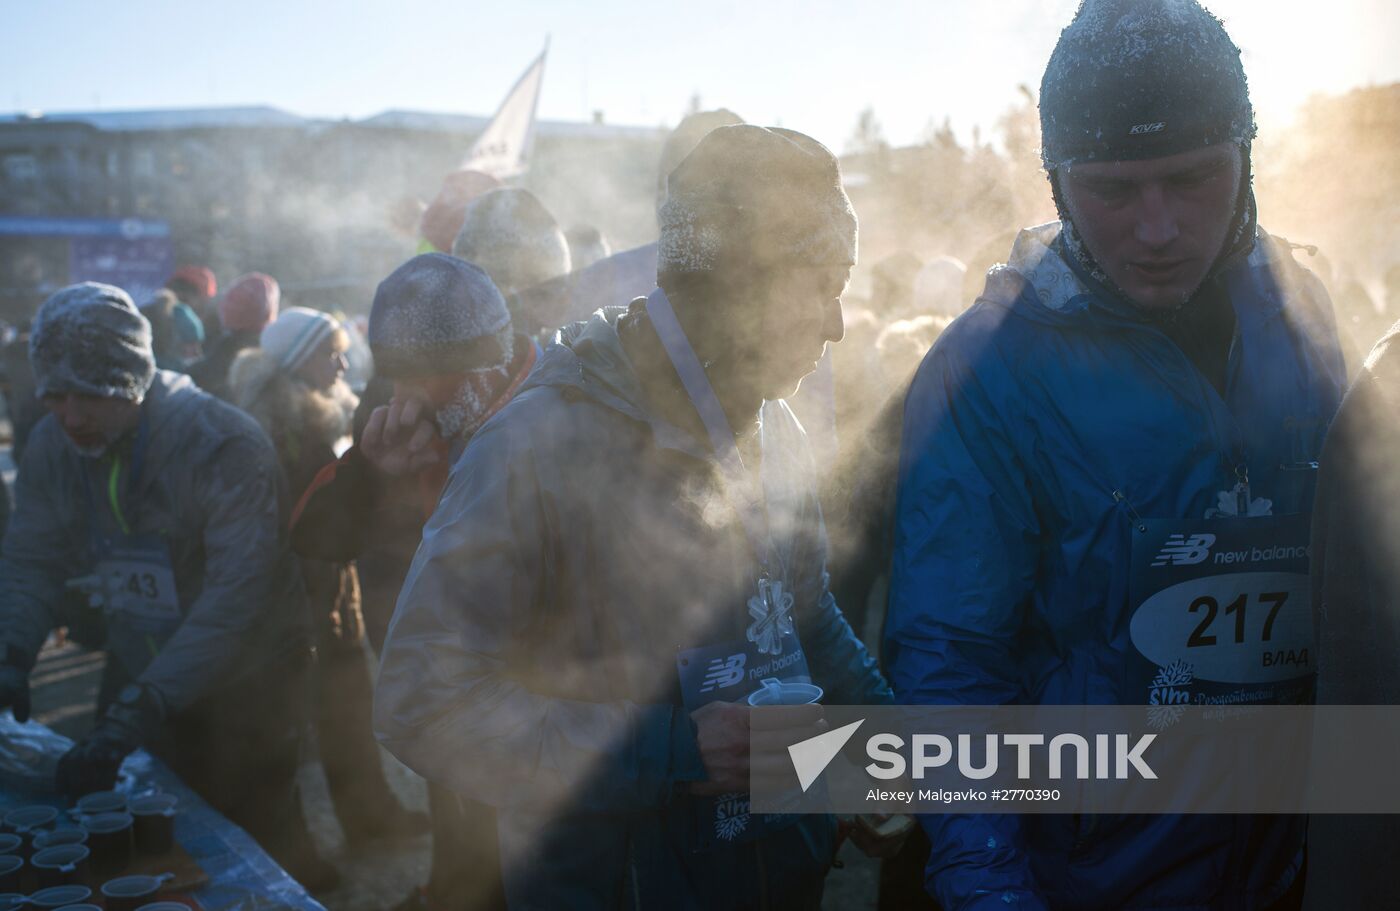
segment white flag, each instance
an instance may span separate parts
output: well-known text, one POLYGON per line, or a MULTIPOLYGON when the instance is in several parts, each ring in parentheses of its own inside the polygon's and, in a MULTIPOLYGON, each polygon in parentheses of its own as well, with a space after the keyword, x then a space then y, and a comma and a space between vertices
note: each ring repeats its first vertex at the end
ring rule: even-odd
POLYGON ((504 179, 525 173, 534 138, 535 115, 543 77, 545 58, 548 50, 547 45, 537 59, 530 65, 511 90, 484 131, 475 142, 462 163, 462 167, 479 171, 504 179))

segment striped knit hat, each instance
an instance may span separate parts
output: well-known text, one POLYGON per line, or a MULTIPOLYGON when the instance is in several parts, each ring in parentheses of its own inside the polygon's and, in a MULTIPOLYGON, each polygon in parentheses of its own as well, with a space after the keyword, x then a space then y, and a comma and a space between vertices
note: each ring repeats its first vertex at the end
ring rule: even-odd
POLYGON ((324 312, 302 307, 293 307, 283 310, 277 318, 263 329, 260 336, 260 346, 266 354, 276 360, 283 369, 289 372, 294 371, 312 354, 323 341, 333 335, 341 326, 335 319, 324 312))

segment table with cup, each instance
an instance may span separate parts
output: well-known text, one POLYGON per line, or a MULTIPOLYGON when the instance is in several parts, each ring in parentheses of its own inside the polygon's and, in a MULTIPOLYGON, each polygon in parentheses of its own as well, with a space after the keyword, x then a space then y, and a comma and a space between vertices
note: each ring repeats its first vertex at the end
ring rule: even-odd
POLYGON ((30 908, 88 911, 237 911, 284 907, 293 911, 325 911, 246 834, 209 806, 154 757, 139 749, 125 760, 115 790, 90 793, 71 803, 53 791, 51 769, 72 742, 33 721, 20 725, 7 712, 0 716, 0 911, 19 911, 30 908))

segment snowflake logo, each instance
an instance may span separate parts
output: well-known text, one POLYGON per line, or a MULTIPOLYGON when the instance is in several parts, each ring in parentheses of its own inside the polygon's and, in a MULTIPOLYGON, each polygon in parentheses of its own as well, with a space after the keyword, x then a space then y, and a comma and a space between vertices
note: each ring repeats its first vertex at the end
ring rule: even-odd
POLYGON ((748 627, 747 638, 761 654, 780 655, 783 649, 783 637, 794 633, 794 624, 792 614, 794 599, 792 593, 784 591, 781 581, 765 582, 760 583, 759 594, 748 599, 748 611, 754 622, 748 627))
POLYGON ((1179 659, 1168 666, 1159 669, 1151 684, 1152 688, 1181 687, 1188 686, 1194 681, 1194 673, 1193 666, 1179 659))
POLYGON ((1194 679, 1194 671, 1191 665, 1180 659, 1165 667, 1159 668, 1149 687, 1149 703, 1146 720, 1154 729, 1163 730, 1174 725, 1181 718, 1190 699, 1189 687, 1194 679))
POLYGON ((744 794, 731 794, 722 796, 716 803, 715 820, 715 834, 718 839, 732 841, 746 829, 750 817, 749 808, 749 801, 744 794))
POLYGON ((1147 712, 1147 723, 1155 730, 1164 730, 1176 724, 1184 713, 1186 706, 1178 705, 1160 705, 1156 706, 1149 706, 1147 712))

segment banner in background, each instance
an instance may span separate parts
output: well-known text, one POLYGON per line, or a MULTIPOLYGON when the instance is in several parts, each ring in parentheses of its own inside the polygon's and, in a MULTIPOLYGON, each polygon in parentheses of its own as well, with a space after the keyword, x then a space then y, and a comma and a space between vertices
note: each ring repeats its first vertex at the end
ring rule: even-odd
POLYGON ((537 59, 530 65, 505 98, 492 120, 470 149, 462 163, 461 167, 483 172, 503 180, 523 173, 527 170, 534 139, 536 110, 543 79, 545 61, 548 49, 547 45, 537 59))

